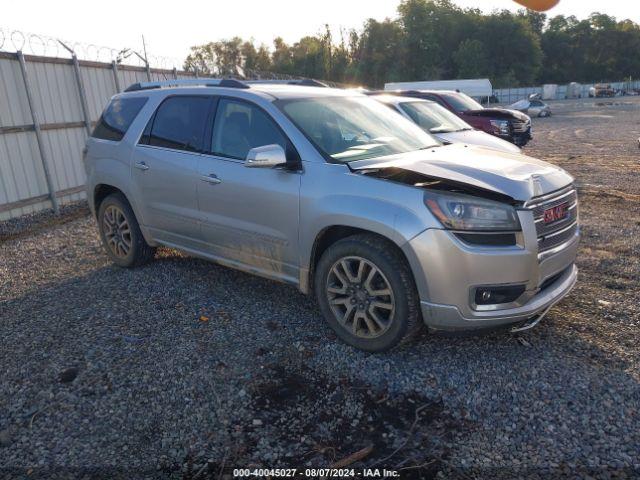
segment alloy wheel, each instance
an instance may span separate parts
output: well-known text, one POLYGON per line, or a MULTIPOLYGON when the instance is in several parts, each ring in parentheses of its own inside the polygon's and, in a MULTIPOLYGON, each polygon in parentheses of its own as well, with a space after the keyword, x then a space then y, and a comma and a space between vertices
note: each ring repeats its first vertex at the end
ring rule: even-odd
POLYGON ((388 280, 377 266, 369 260, 356 256, 350 256, 339 259, 330 269, 326 285, 326 293, 329 305, 336 319, 341 326, 355 336, 362 338, 375 338, 385 333, 391 325, 395 311, 395 300, 393 291, 388 280))
POLYGON ((124 213, 118 206, 113 205, 109 205, 105 210, 103 218, 103 226, 106 242, 109 248, 114 255, 120 258, 127 257, 131 249, 132 243, 131 231, 130 226, 124 213))

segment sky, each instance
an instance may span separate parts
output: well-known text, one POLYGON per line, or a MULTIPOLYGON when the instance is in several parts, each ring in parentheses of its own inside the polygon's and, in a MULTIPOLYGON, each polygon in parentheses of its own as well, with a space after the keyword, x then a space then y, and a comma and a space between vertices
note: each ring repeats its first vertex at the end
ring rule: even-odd
MULTIPOLYGON (((336 34, 341 29, 360 28, 368 17, 382 20, 387 17, 395 17, 399 0, 251 0, 229 1, 214 0, 205 2, 194 0, 167 1, 163 0, 112 0, 106 2, 31 0, 24 2, 3 0, 0 30, 5 31, 19 30, 74 41, 120 49, 126 46, 142 51, 142 34, 144 34, 149 54, 173 57, 182 60, 189 52, 190 46, 235 36, 254 39, 258 43, 272 44, 273 39, 278 35, 291 44, 304 35, 317 33, 328 23, 336 34)), ((636 0, 560 0, 559 4, 547 13, 551 15, 562 14, 586 18, 593 10, 620 18, 629 18, 640 23, 640 6, 636 0)), ((453 0, 459 5, 465 7, 479 7, 486 12, 504 8, 515 10, 522 7, 510 0, 453 0)))

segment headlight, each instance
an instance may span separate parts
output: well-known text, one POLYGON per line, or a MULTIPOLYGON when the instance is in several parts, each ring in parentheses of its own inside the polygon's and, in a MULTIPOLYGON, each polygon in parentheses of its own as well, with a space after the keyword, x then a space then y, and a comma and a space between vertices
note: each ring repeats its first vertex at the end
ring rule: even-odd
POLYGON ((509 133, 509 122, 506 120, 490 120, 490 123, 497 133, 508 135, 509 133))
POLYGON ((438 220, 448 229, 470 231, 519 231, 521 228, 515 208, 509 205, 462 194, 446 194, 427 191, 424 197, 425 204, 438 220))

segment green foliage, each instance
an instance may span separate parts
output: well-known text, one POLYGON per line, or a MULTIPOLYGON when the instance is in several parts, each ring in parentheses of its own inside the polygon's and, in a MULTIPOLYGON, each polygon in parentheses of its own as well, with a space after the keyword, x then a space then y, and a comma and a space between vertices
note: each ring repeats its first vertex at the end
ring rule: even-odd
POLYGON ((589 81, 604 81, 638 76, 640 72, 640 57, 637 53, 640 48, 640 26, 630 20, 618 21, 612 17, 594 12, 588 19, 579 21, 574 17, 558 16, 550 19, 548 26, 541 36, 541 43, 546 56, 541 77, 546 82, 589 81))
POLYGON ((476 39, 469 39, 461 41, 458 48, 453 54, 453 58, 459 77, 464 79, 473 78, 486 77, 488 72, 488 55, 484 43, 476 39))
POLYGON ((390 81, 489 77, 496 87, 552 83, 583 82, 638 77, 640 68, 640 26, 629 20, 619 21, 607 15, 594 13, 587 19, 580 21, 574 17, 556 16, 548 19, 545 14, 523 9, 515 13, 505 10, 484 14, 476 9, 462 9, 448 0, 402 0, 398 7, 398 18, 381 21, 368 19, 361 30, 341 31, 339 39, 335 40, 328 25, 319 34, 306 36, 289 46, 280 36, 275 39, 272 48, 236 37, 193 47, 185 62, 185 68, 208 74, 232 76, 255 75, 271 72, 376 87, 390 81))
POLYGON ((366 85, 379 87, 386 81, 392 81, 401 77, 402 65, 399 60, 404 57, 403 31, 397 22, 387 20, 380 22, 370 18, 366 23, 363 31, 358 40, 354 60, 356 67, 355 78, 366 85))

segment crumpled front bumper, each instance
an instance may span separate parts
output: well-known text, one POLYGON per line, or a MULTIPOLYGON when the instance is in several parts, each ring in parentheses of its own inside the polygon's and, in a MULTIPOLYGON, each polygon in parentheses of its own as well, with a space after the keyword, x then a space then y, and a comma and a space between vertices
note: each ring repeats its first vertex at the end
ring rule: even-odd
POLYGON ((523 322, 543 312, 566 296, 573 288, 577 281, 578 268, 572 265, 553 285, 534 297, 526 304, 518 307, 501 310, 477 312, 471 317, 465 317, 456 306, 431 303, 425 301, 421 302, 421 307, 424 323, 435 330, 469 330, 495 327, 523 322))
POLYGON ((576 283, 578 270, 575 264, 579 240, 579 229, 560 249, 538 256, 537 238, 532 218, 522 216, 521 221, 523 229, 518 245, 503 247, 486 247, 468 244, 460 240, 451 232, 439 229, 428 229, 408 242, 403 249, 413 273, 421 302, 423 320, 428 327, 439 330, 470 330, 496 327, 524 322, 541 313, 568 294, 576 283), (517 300, 508 304, 484 306, 474 306, 473 293, 479 286, 524 285, 525 291, 517 300))

